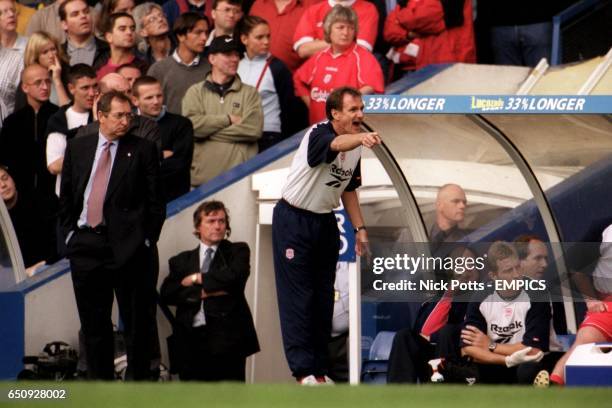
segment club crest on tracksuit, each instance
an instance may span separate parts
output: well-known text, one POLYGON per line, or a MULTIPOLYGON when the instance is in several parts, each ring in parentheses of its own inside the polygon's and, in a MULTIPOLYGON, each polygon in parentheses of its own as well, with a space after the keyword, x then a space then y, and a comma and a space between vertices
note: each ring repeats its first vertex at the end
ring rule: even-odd
POLYGON ((285 252, 285 254, 286 258, 290 260, 294 258, 295 255, 294 250, 293 248, 287 248, 285 252))

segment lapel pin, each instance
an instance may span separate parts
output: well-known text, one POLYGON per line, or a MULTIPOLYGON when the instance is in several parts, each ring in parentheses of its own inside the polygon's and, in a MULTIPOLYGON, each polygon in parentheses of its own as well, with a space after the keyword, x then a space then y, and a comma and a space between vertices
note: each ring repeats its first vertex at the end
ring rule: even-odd
POLYGON ((127 155, 129 157, 131 157, 131 152, 128 152, 127 155))

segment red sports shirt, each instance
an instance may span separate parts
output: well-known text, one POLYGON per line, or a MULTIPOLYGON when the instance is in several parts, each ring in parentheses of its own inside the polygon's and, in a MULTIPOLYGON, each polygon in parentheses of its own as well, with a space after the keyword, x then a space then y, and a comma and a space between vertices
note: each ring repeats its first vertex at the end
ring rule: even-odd
POLYGON ((309 118, 311 125, 325 119, 325 102, 329 94, 336 88, 342 86, 352 86, 358 89, 365 86, 373 87, 375 93, 382 93, 384 89, 384 78, 379 64, 373 55, 362 47, 355 44, 343 53, 335 56, 331 53, 331 46, 309 58, 294 74, 294 81, 296 96, 310 96, 309 118))
MULTIPOLYGON (((296 50, 303 44, 315 40, 324 40, 323 23, 324 18, 333 6, 340 3, 333 0, 328 0, 313 5, 307 8, 295 29, 293 49, 296 50)), ((376 40, 379 16, 375 5, 365 0, 354 0, 354 2, 343 2, 350 5, 357 15, 358 19, 358 25, 357 44, 365 47, 368 51, 372 51, 376 40)))

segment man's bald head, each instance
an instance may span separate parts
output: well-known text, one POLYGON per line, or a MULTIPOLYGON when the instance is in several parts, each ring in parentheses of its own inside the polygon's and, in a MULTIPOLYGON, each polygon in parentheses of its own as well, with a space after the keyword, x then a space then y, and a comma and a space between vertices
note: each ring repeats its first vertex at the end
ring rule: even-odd
POLYGON ((24 68, 21 74, 21 80, 23 83, 30 82, 34 76, 39 76, 37 75, 43 72, 49 73, 47 69, 38 64, 32 64, 24 68))
POLYGON ((109 73, 102 78, 99 84, 100 93, 103 94, 111 91, 115 91, 120 92, 126 95, 129 95, 130 86, 128 80, 119 74, 115 73, 109 73))
POLYGON ((444 184, 439 190, 436 199, 436 221, 439 228, 444 231, 454 227, 459 223, 463 221, 465 216, 465 209, 467 205, 467 199, 464 191, 458 184, 444 184))
POLYGON ((23 69, 21 76, 22 84, 22 90, 26 95, 28 104, 31 106, 37 111, 41 104, 49 100, 51 89, 51 81, 49 71, 40 65, 36 64, 32 64, 23 69))

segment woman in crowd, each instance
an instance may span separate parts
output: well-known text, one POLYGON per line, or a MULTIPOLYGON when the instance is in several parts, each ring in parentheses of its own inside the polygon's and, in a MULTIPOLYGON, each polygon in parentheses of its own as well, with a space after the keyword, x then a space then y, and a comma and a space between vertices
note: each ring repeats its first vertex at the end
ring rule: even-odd
POLYGON ((312 124, 326 119, 325 108, 325 102, 329 94, 336 88, 340 86, 351 86, 359 89, 362 94, 382 93, 384 89, 384 80, 381 68, 375 57, 364 48, 356 44, 358 25, 357 17, 353 9, 336 4, 326 16, 323 23, 325 41, 331 43, 329 47, 315 54, 302 65, 294 74, 294 83, 296 94, 302 98, 309 108, 309 119, 312 124))
POLYGON ((34 64, 38 64, 47 69, 51 72, 52 85, 50 99, 51 102, 57 105, 62 106, 70 103, 70 99, 66 90, 66 78, 69 68, 68 61, 63 52, 56 39, 44 32, 35 32, 29 39, 25 50, 24 61, 24 67, 34 64))
POLYGON ((15 0, 0 0, 0 37, 1 47, 18 51, 23 55, 24 53, 28 38, 17 33, 17 17, 18 17, 15 0))
POLYGON ((305 105, 295 96, 291 73, 283 62, 270 54, 270 27, 265 19, 255 16, 246 16, 243 20, 240 30, 240 38, 246 49, 245 53, 239 64, 238 73, 243 82, 256 88, 261 96, 264 115, 263 137, 258 142, 260 152, 288 137, 307 126, 305 105))

